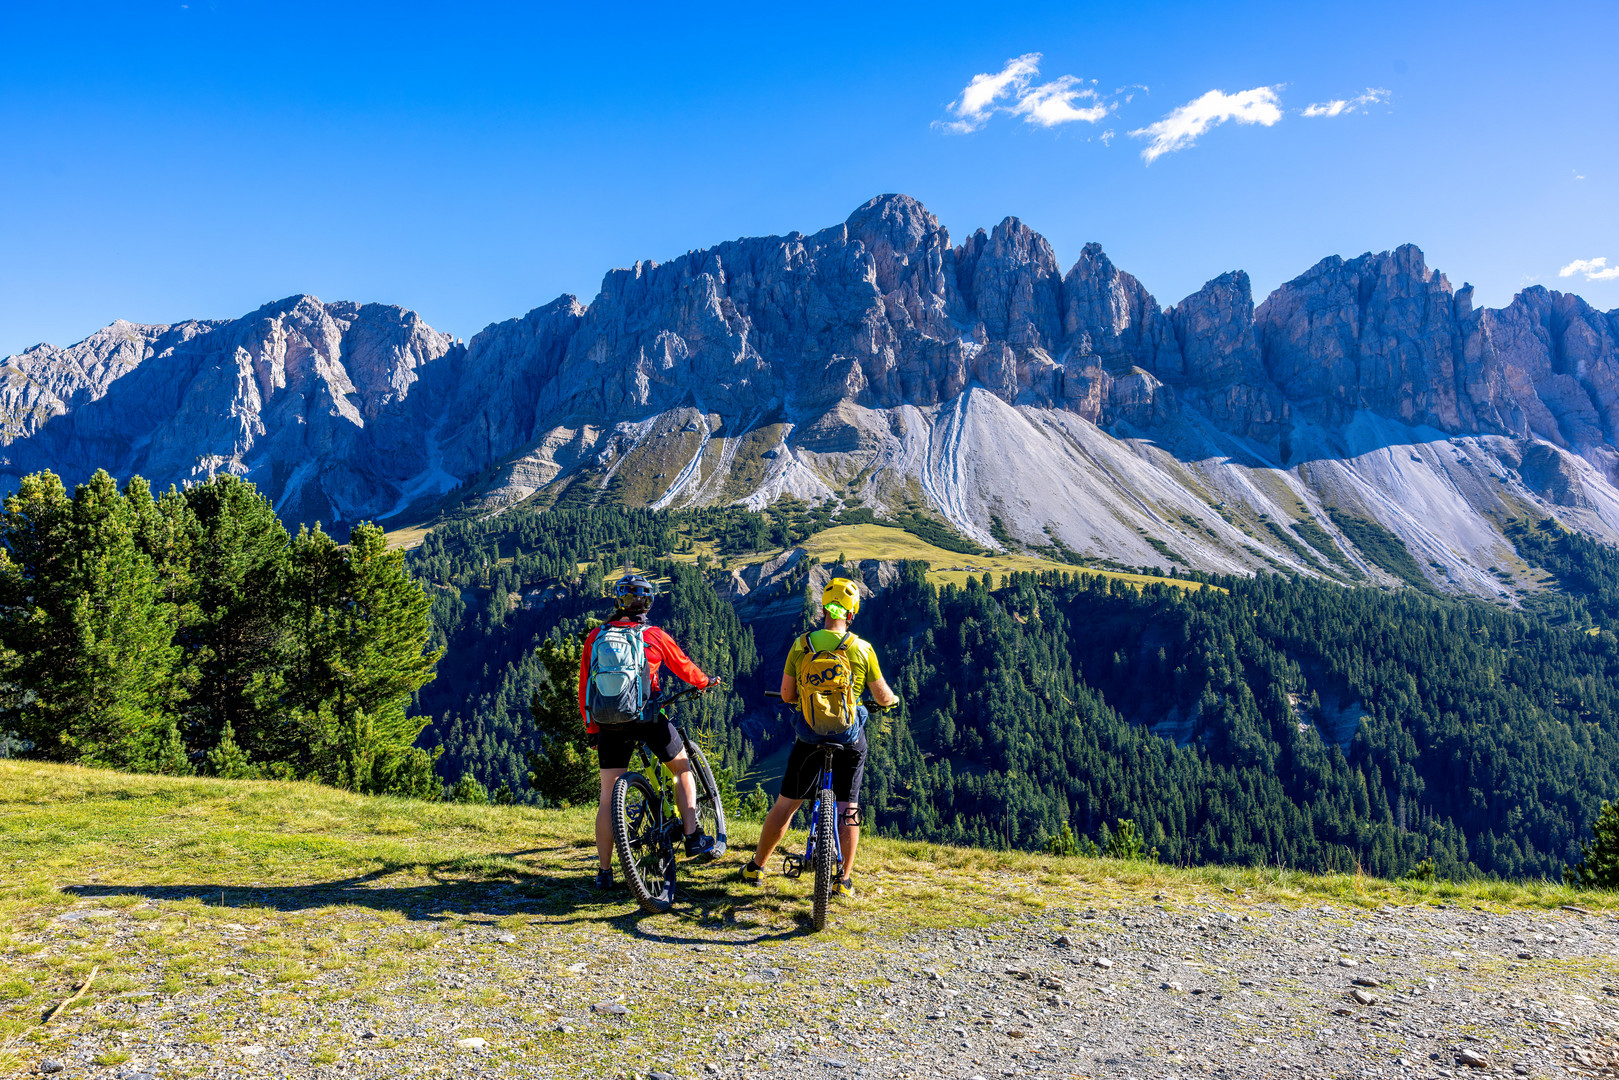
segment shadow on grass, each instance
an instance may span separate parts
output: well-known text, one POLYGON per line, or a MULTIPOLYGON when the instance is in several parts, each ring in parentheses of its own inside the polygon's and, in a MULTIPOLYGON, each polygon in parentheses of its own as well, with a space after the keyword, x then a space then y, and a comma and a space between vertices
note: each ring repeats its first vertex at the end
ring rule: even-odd
MULTIPOLYGON (((683 880, 672 916, 674 926, 647 924, 652 917, 634 906, 625 889, 603 896, 593 885, 594 855, 592 851, 588 868, 576 873, 504 873, 506 880, 473 880, 457 875, 469 872, 464 860, 448 860, 430 867, 417 864, 387 865, 364 874, 336 880, 295 885, 152 884, 148 885, 85 884, 64 886, 62 892, 80 899, 136 897, 152 901, 196 901, 214 909, 264 909, 288 914, 346 905, 399 913, 416 922, 494 923, 511 915, 549 915, 545 925, 604 924, 665 944, 750 944, 793 937, 808 931, 807 918, 790 930, 768 930, 735 916, 750 905, 733 897, 722 883, 683 880), (430 882, 391 886, 385 880, 400 873, 430 876, 430 882), (755 931, 741 940, 734 934, 755 931), (702 929, 711 933, 693 937, 702 929)), ((498 858, 513 859, 552 849, 533 849, 508 853, 498 858)))

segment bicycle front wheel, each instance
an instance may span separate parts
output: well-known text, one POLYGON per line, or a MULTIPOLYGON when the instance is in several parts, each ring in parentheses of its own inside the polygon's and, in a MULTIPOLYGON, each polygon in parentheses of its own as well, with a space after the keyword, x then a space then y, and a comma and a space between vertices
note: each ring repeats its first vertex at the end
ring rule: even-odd
POLYGON ((675 884, 675 856, 661 796, 641 774, 629 771, 615 781, 612 796, 612 822, 615 845, 626 882, 641 908, 653 914, 668 912, 673 904, 675 884))
POLYGON ((714 837, 715 845, 711 857, 716 858, 724 854, 727 848, 726 819, 718 788, 713 773, 701 748, 695 741, 687 740, 686 745, 696 784, 696 804, 698 824, 703 831, 714 837))
POLYGON ((822 788, 817 805, 815 872, 815 884, 813 910, 813 927, 817 932, 825 928, 836 873, 842 868, 838 866, 838 848, 836 834, 837 803, 832 789, 822 788))

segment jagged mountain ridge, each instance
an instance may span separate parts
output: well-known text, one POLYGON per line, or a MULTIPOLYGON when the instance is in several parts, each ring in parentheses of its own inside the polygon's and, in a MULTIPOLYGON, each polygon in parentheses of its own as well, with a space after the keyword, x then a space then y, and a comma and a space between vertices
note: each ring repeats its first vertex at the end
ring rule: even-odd
POLYGON ((1327 258, 1255 307, 1246 273, 1225 273, 1168 310, 1092 243, 1065 274, 1046 240, 1013 217, 954 246, 945 228, 913 198, 883 195, 829 230, 746 240, 609 273, 588 308, 569 295, 458 344, 400 308, 289 298, 238 320, 155 327, 117 323, 67 350, 41 346, 0 362, 0 473, 11 479, 45 466, 76 480, 98 465, 176 483, 228 469, 261 483, 287 518, 348 521, 420 511, 457 486, 491 510, 528 497, 611 498, 641 506, 770 500, 784 493, 931 511, 981 543, 1054 544, 1120 562, 1240 570, 1272 566, 1389 579, 1337 524, 1343 514, 1379 523, 1403 540, 1427 576, 1443 587, 1496 594, 1513 555, 1499 528, 1510 517, 1549 513, 1605 539, 1619 535, 1615 434, 1619 401, 1619 312, 1600 313, 1575 296, 1532 287, 1505 308, 1478 310, 1411 246, 1352 259, 1327 258))

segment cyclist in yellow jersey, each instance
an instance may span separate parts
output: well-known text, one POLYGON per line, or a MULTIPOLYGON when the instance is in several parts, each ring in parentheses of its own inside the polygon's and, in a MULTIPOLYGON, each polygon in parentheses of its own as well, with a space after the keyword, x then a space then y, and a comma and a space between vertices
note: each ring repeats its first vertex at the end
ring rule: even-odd
MULTIPOLYGON (((821 752, 828 740, 841 744, 833 759, 834 792, 838 800, 840 839, 843 862, 835 889, 838 895, 853 896, 852 871, 859 839, 859 827, 851 822, 851 810, 857 809, 867 750, 865 707, 858 707, 859 724, 843 737, 831 739, 813 734, 801 713, 795 713, 795 743, 784 772, 780 794, 766 817, 754 857, 740 870, 743 881, 759 884, 763 868, 781 840, 795 811, 813 794, 820 778, 821 752)), ((884 679, 874 650, 869 643, 849 633, 849 625, 860 607, 859 585, 845 578, 833 578, 822 593, 823 628, 807 636, 810 650, 835 650, 841 642, 847 653, 853 678, 853 698, 858 701, 865 690, 879 706, 891 706, 899 701, 884 679)), ((797 674, 806 651, 806 636, 796 638, 785 663, 780 696, 788 705, 798 702, 797 674)))

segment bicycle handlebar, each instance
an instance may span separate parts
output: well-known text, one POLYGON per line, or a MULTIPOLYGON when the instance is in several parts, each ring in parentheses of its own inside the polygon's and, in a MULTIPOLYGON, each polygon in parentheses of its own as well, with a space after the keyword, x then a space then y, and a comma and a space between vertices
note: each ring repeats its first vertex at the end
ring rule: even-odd
POLYGON ((668 705, 706 692, 724 685, 722 680, 715 679, 706 687, 694 687, 688 686, 680 691, 664 691, 654 696, 648 703, 649 707, 660 708, 668 705))
MULTIPOLYGON (((880 710, 884 710, 896 707, 899 703, 898 699, 890 705, 881 705, 877 703, 872 699, 868 697, 862 697, 860 704, 880 710)), ((768 690, 763 692, 765 697, 783 701, 781 694, 777 691, 770 691, 768 690)))

